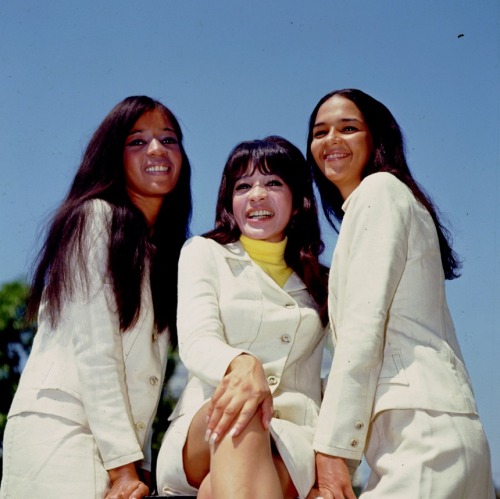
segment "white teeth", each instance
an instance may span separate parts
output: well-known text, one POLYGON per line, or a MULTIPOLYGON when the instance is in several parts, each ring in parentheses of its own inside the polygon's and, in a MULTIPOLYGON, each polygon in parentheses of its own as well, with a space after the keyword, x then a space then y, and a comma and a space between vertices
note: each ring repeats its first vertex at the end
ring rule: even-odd
POLYGON ((169 166, 161 165, 155 165, 153 166, 147 167, 146 170, 148 172, 165 172, 170 170, 170 168, 169 166))
POLYGON ((346 153, 332 153, 326 155, 326 159, 330 160, 341 159, 346 157, 349 155, 346 153))
POLYGON ((273 216, 273 213, 271 211, 265 210, 259 210, 249 213, 248 217, 251 218, 262 218, 269 217, 273 216))

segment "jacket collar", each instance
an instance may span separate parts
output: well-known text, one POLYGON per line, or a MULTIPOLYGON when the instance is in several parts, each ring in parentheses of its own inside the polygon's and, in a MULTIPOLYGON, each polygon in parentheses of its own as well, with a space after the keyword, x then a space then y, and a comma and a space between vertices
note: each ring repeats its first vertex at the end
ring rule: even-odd
MULTIPOLYGON (((243 247, 240 241, 236 241, 232 243, 229 243, 223 246, 226 250, 225 258, 228 259, 242 261, 249 263, 265 274, 265 273, 250 257, 243 247)), ((293 272, 282 289, 288 293, 300 290, 306 289, 306 286, 297 274, 293 272)))

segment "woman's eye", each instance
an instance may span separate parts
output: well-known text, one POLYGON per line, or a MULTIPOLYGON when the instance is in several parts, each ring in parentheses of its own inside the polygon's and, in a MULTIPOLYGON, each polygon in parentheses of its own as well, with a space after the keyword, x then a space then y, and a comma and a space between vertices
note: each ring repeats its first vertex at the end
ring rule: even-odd
POLYGON ((315 132, 313 137, 316 138, 320 138, 327 134, 326 133, 324 130, 319 130, 315 132))
POLYGON ((348 133, 349 132, 354 132, 358 130, 356 127, 352 126, 347 126, 345 127, 344 127, 343 131, 348 133))
POLYGON ((269 186, 282 186, 283 184, 283 182, 282 181, 277 179, 272 179, 274 180, 270 180, 267 184, 269 186))
POLYGON ((177 144, 178 142, 177 138, 175 137, 166 137, 162 139, 161 138, 161 143, 164 144, 177 144))
POLYGON ((238 191, 248 189, 250 188, 250 185, 246 183, 241 183, 235 186, 235 191, 238 191))
POLYGON ((131 140, 126 144, 129 146, 138 146, 143 145, 146 143, 141 139, 137 139, 139 138, 131 140))

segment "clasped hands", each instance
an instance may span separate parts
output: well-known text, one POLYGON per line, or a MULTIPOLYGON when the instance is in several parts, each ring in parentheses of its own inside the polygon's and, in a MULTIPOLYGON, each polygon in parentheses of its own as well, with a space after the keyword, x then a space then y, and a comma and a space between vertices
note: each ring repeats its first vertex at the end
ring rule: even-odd
MULTIPOLYGON (((108 493, 106 494, 105 499, 141 499, 149 494, 149 488, 144 481, 149 481, 147 477, 143 477, 143 482, 140 477, 134 463, 130 463, 119 467, 111 469, 108 471, 112 485, 108 493)), ((147 472, 141 472, 143 473, 150 474, 147 472)))
POLYGON ((321 453, 316 453, 316 460, 317 482, 306 498, 308 499, 357 499, 352 488, 350 473, 345 460, 340 457, 326 455, 321 453))

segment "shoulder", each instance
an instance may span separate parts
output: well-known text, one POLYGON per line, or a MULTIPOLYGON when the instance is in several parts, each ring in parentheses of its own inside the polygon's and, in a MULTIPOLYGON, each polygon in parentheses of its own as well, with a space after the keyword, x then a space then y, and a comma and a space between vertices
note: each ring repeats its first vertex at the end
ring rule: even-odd
POLYGON ((111 205, 108 202, 101 199, 92 199, 85 202, 82 207, 85 215, 87 217, 90 219, 100 219, 108 222, 111 220, 113 212, 111 205))
POLYGON ((182 252, 186 254, 202 253, 214 255, 218 255, 225 257, 246 258, 247 256, 240 242, 238 241, 223 245, 209 238, 206 238, 202 236, 194 236, 186 241, 183 247, 182 252))
POLYGON ((99 199, 92 199, 84 203, 81 208, 84 219, 84 229, 86 237, 91 239, 98 238, 108 238, 110 235, 110 231, 113 214, 112 206, 106 201, 99 199))
POLYGON ((414 200, 414 196, 406 185, 392 174, 387 172, 379 172, 370 175, 363 179, 361 183, 346 201, 344 205, 344 210, 350 205, 360 204, 381 205, 388 203, 394 203, 400 205, 408 205, 414 200))
POLYGON ((206 259, 208 260, 213 259, 214 253, 220 253, 222 246, 214 241, 201 236, 195 236, 188 239, 184 244, 181 251, 181 258, 186 259, 206 259))
POLYGON ((408 192, 408 187, 391 173, 385 172, 377 172, 364 178, 357 190, 361 192, 369 192, 371 191, 378 192, 382 191, 398 193, 403 192, 408 192))
POLYGON ((188 239, 187 239, 182 248, 182 252, 187 253, 185 252, 206 251, 211 251, 211 243, 218 244, 213 241, 201 236, 194 236, 188 239))

